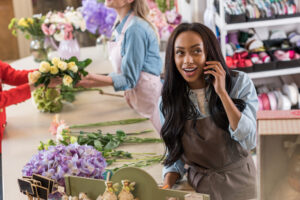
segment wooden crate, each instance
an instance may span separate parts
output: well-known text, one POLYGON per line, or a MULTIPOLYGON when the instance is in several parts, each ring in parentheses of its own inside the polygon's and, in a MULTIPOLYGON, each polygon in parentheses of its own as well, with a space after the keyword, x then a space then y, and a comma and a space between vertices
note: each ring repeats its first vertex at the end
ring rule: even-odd
MULTIPOLYGON (((285 178, 287 178, 288 166, 289 158, 287 152, 287 148, 284 147, 284 141, 295 141, 300 134, 300 110, 290 110, 288 111, 258 111, 257 116, 258 124, 257 122, 258 138, 257 152, 258 156, 258 196, 260 200, 274 200, 274 194, 277 193, 279 188, 284 189, 284 190, 289 187, 288 183, 285 178)), ((280 195, 283 195, 283 191, 280 190, 280 195)), ((286 197, 281 199, 287 199, 286 197)))
MULTIPOLYGON (((189 193, 187 192, 176 190, 160 189, 157 184, 153 177, 143 170, 138 168, 130 167, 118 170, 112 177, 111 180, 114 184, 118 182, 122 187, 121 180, 127 179, 136 182, 135 190, 132 192, 134 196, 140 200, 166 200, 170 197, 175 197, 179 200, 184 200, 184 196, 189 193)), ((103 180, 86 178, 71 176, 65 176, 66 190, 67 195, 77 196, 81 192, 85 192, 93 200, 95 200, 98 196, 104 192, 105 188, 105 181, 103 180)), ((209 200, 209 195, 203 194, 198 193, 199 197, 198 200, 209 200)))

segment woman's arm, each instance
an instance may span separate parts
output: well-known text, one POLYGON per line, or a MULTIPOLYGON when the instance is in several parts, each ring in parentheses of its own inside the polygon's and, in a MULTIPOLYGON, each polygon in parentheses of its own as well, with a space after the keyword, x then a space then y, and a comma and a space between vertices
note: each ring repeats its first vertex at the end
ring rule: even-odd
POLYGON ((95 74, 91 74, 91 73, 86 76, 82 78, 82 80, 75 86, 79 86, 87 88, 96 87, 111 86, 113 85, 113 81, 111 77, 109 76, 95 74))
POLYGON ((209 61, 205 63, 209 65, 205 67, 204 68, 205 72, 203 73, 208 74, 210 74, 214 76, 214 80, 213 84, 216 92, 220 98, 226 113, 229 121, 230 127, 234 130, 237 128, 239 121, 241 117, 241 113, 235 105, 226 90, 225 83, 226 76, 226 72, 218 61, 209 61), (212 69, 210 70, 207 69, 212 69))

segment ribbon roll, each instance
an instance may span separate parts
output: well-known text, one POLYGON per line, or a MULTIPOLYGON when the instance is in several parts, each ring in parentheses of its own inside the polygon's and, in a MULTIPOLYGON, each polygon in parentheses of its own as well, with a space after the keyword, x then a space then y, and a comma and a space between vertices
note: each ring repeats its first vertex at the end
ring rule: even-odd
POLYGON ((277 109, 279 110, 283 110, 283 96, 281 92, 282 91, 277 90, 275 91, 274 92, 275 97, 276 95, 277 105, 277 109))
POLYGON ((266 93, 262 93, 261 95, 263 107, 264 110, 270 110, 271 108, 269 99, 267 94, 266 93))
POLYGON ((259 94, 258 98, 259 108, 259 110, 265 110, 263 108, 263 104, 261 96, 259 94))
POLYGON ((290 100, 289 99, 286 95, 283 95, 283 106, 282 110, 290 110, 292 105, 291 104, 290 100))
POLYGON ((277 108, 277 102, 276 97, 274 93, 275 92, 271 92, 267 93, 270 104, 271 110, 276 110, 277 108))
POLYGON ((284 84, 282 88, 283 93, 287 96, 290 101, 292 105, 296 105, 298 101, 298 89, 297 89, 293 86, 292 85, 284 84))

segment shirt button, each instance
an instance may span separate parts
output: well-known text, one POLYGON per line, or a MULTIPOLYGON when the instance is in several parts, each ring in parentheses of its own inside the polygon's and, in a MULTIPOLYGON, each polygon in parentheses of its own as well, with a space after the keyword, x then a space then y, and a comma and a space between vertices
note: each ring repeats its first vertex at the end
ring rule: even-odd
POLYGON ((2 124, 2 127, 5 128, 6 126, 6 124, 2 124))
POLYGON ((2 109, 1 107, 0 112, 3 112, 3 108, 2 109))

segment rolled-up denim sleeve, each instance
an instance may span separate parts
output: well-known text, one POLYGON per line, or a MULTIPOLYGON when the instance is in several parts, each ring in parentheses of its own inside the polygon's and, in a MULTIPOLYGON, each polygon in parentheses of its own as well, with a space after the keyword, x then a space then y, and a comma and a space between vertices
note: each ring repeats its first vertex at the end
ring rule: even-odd
POLYGON ((256 113, 258 109, 258 100, 256 91, 253 83, 249 77, 245 74, 243 73, 236 83, 238 90, 237 92, 233 92, 238 95, 236 96, 232 96, 232 98, 236 98, 244 100, 246 104, 246 106, 242 113, 241 112, 241 117, 238 123, 238 127, 233 131, 229 124, 229 131, 231 135, 232 138, 240 143, 242 147, 248 150, 255 148, 256 144, 256 113))
POLYGON ((108 75, 111 76, 113 82, 113 86, 116 91, 126 90, 131 89, 135 87, 138 81, 145 61, 147 36, 144 29, 142 29, 135 25, 131 25, 125 33, 124 39, 122 43, 121 53, 122 57, 121 70, 122 74, 112 73, 108 75))
POLYGON ((169 166, 164 166, 162 172, 162 176, 163 180, 166 174, 171 172, 175 172, 179 174, 180 174, 180 178, 178 180, 182 179, 182 178, 184 175, 186 171, 184 167, 184 162, 181 160, 177 160, 173 165, 169 166))

